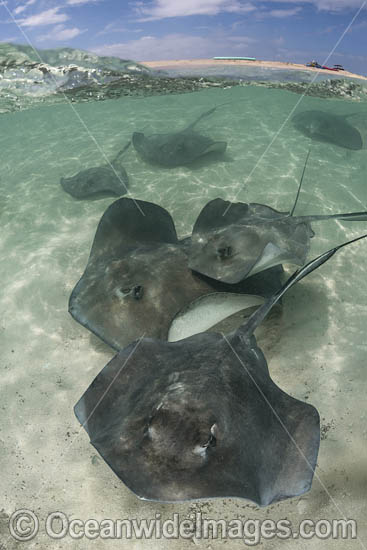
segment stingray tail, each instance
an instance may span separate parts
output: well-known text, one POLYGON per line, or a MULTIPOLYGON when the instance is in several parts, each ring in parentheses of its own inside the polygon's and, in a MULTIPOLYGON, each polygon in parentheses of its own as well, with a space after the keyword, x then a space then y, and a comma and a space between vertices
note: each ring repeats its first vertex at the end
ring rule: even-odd
POLYGON ((184 130, 185 131, 191 130, 197 124, 204 118, 205 118, 211 115, 217 108, 217 106, 214 106, 214 107, 205 112, 201 115, 184 130))
POLYGON ((130 139, 125 146, 124 146, 122 150, 117 153, 116 157, 112 160, 113 163, 119 161, 123 155, 127 150, 130 146, 132 141, 130 139))
MULTIPOLYGON (((228 102, 224 102, 217 105, 205 112, 201 115, 193 122, 187 127, 182 131, 185 132, 192 130, 202 119, 207 117, 214 113, 217 108, 226 105, 228 105, 233 103, 237 103, 237 101, 226 101, 228 102)), ((247 99, 245 100, 239 100, 242 101, 247 101, 247 99)))
POLYGON ((225 105, 233 103, 233 101, 229 101, 231 102, 225 102, 215 106, 202 114, 184 130, 185 132, 194 128, 195 125, 199 123, 202 119, 207 117, 214 113, 217 108, 222 106, 225 105))
POLYGON ((308 263, 303 267, 295 272, 280 289, 252 314, 246 324, 239 328, 237 332, 245 338, 250 337, 258 326, 259 326, 271 309, 294 284, 298 282, 327 261, 340 249, 348 245, 367 237, 367 233, 350 241, 344 243, 322 254, 308 263))
POLYGON ((344 213, 328 215, 321 215, 299 216, 296 219, 302 222, 310 222, 327 220, 332 219, 338 219, 346 221, 367 221, 367 211, 362 211, 360 212, 348 213, 344 213))
POLYGON ((292 216, 294 215, 294 212, 296 208, 300 193, 304 177, 308 160, 310 155, 311 149, 312 148, 310 148, 307 155, 304 166, 301 178, 298 189, 295 201, 293 205, 293 207, 289 215, 292 216))

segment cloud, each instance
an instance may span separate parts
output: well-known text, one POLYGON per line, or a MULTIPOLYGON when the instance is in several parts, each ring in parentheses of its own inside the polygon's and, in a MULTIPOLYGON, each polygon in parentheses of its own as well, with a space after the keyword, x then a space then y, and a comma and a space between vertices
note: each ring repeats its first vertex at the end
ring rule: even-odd
POLYGON ((37 38, 38 41, 50 40, 57 41, 66 41, 70 40, 83 33, 86 32, 86 29, 82 30, 76 27, 72 28, 67 28, 63 25, 58 25, 52 29, 48 34, 42 35, 37 38))
POLYGON ((334 12, 343 10, 350 9, 356 10, 362 6, 362 0, 267 0, 267 2, 275 2, 278 4, 284 3, 288 4, 299 4, 297 5, 306 4, 310 4, 317 8, 318 10, 323 11, 332 11, 334 12))
POLYGON ((29 0, 26 3, 14 9, 13 13, 17 15, 21 13, 26 10, 28 6, 32 5, 37 1, 35 0, 29 0))
POLYGON ((285 40, 283 36, 279 36, 279 37, 272 40, 272 42, 275 46, 279 48, 279 47, 284 45, 285 44, 285 40))
POLYGON ((263 20, 270 17, 281 19, 281 18, 285 18, 292 17, 296 15, 302 11, 302 7, 298 6, 292 8, 284 9, 281 8, 271 9, 262 5, 259 9, 253 16, 258 20, 263 20))
POLYGON ((125 25, 118 21, 115 21, 108 24, 101 30, 96 33, 97 36, 108 34, 117 33, 125 34, 130 33, 139 33, 143 32, 143 28, 135 28, 129 27, 125 25))
POLYGON ((174 17, 179 17, 195 15, 217 15, 224 12, 237 13, 248 13, 253 11, 257 8, 250 2, 243 2, 239 0, 201 0, 200 2, 197 0, 154 0, 151 4, 147 5, 140 1, 135 3, 134 9, 138 16, 140 21, 150 21, 174 17))
POLYGON ((29 27, 34 27, 60 23, 64 22, 69 19, 69 16, 63 13, 59 13, 60 7, 57 7, 50 9, 28 17, 23 19, 18 19, 17 22, 19 25, 29 27))
POLYGON ((16 16, 17 15, 21 13, 25 10, 26 10, 26 5, 22 5, 24 6, 19 6, 13 10, 13 12, 16 16))
MULTIPOLYGON (((231 52, 236 53, 238 49, 247 49, 256 41, 252 38, 244 36, 236 37, 227 37, 224 33, 212 35, 205 37, 196 36, 177 33, 178 34, 171 34, 160 37, 150 36, 144 36, 139 39, 126 42, 100 46, 92 49, 97 55, 116 56, 125 59, 133 59, 139 61, 177 59, 194 58, 200 53, 200 57, 212 57, 225 50, 226 55, 231 55, 231 52)), ((250 49, 246 53, 251 54, 250 49)))
POLYGON ((354 24, 351 30, 357 30, 367 28, 367 20, 364 20, 358 23, 354 24))
POLYGON ((98 32, 97 31, 97 35, 101 35, 113 33, 118 32, 124 33, 125 32, 130 32, 130 29, 129 29, 125 26, 119 24, 114 21, 114 22, 107 24, 103 29, 98 32))
POLYGON ((267 12, 266 13, 267 16, 278 18, 284 18, 293 16, 299 13, 302 9, 301 7, 294 7, 296 8, 286 9, 274 9, 267 12))
POLYGON ((77 6, 86 4, 91 3, 89 4, 95 3, 101 1, 99 0, 67 0, 66 4, 70 6, 77 6))

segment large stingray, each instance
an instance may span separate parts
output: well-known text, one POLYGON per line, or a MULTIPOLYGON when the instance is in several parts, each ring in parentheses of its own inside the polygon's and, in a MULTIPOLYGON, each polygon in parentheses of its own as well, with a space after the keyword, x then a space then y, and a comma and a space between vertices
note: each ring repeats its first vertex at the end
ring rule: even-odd
POLYGON ((292 263, 300 266, 305 263, 310 246, 310 240, 314 235, 310 222, 333 219, 348 221, 367 221, 367 212, 346 213, 327 215, 293 216, 300 191, 306 166, 305 164, 295 203, 290 212, 280 212, 266 205, 254 203, 231 203, 218 198, 208 203, 199 214, 193 229, 189 262, 189 267, 202 274, 220 281, 233 284, 273 266, 285 263, 292 263))
POLYGON ((69 303, 69 311, 74 318, 114 348, 121 349, 144 334, 151 337, 166 339, 173 318, 190 303, 201 296, 215 292, 238 292, 263 296, 268 296, 280 285, 281 269, 270 270, 239 285, 226 285, 193 273, 188 267, 188 252, 190 240, 178 240, 173 220, 168 212, 159 206, 152 203, 121 198, 108 207, 99 223, 85 272, 73 291, 69 303))
POLYGON ((305 135, 316 141, 331 143, 350 150, 360 150, 363 146, 363 140, 360 131, 349 123, 347 119, 354 115, 338 115, 322 111, 314 110, 309 110, 298 113, 294 116, 292 121, 297 129, 305 135))
POLYGON ((199 121, 213 113, 216 108, 216 106, 201 115, 185 129, 176 133, 153 134, 147 137, 141 132, 134 132, 132 138, 133 144, 136 150, 146 161, 168 167, 173 167, 190 164, 199 158, 210 153, 214 153, 223 154, 228 144, 224 141, 215 141, 194 131, 194 127, 199 121))
POLYGON ((121 196, 127 193, 129 181, 126 171, 121 162, 122 156, 129 146, 131 142, 129 141, 127 145, 123 148, 111 162, 98 167, 93 167, 82 171, 68 178, 61 178, 60 183, 64 190, 75 198, 82 199, 92 197, 98 195, 108 195, 121 196))
POLYGON ((175 343, 143 338, 130 345, 113 358, 95 379, 75 407, 76 416, 88 433, 92 444, 121 480, 142 499, 170 501, 216 497, 240 497, 250 499, 261 505, 302 494, 310 488, 317 458, 319 443, 319 415, 314 407, 291 397, 278 388, 270 377, 266 361, 253 336, 254 331, 281 296, 294 284, 326 261, 346 243, 321 255, 292 276, 285 285, 261 306, 242 327, 226 336, 216 333, 201 333, 175 343))

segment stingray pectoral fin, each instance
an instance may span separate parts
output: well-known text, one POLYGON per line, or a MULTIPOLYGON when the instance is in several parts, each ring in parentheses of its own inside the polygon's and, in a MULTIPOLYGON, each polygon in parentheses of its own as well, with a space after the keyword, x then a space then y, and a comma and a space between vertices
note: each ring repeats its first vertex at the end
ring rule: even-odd
POLYGON ((340 249, 344 247, 367 237, 367 234, 366 234, 342 244, 322 254, 309 262, 302 268, 295 272, 278 291, 263 304, 250 318, 246 324, 239 329, 239 333, 246 338, 251 337, 254 331, 267 315, 274 304, 278 302, 281 298, 293 285, 301 280, 310 273, 319 267, 327 261, 340 249))
POLYGON ((117 162, 121 160, 121 158, 124 154, 129 148, 132 142, 132 140, 129 140, 125 146, 119 151, 114 159, 113 158, 112 164, 117 162))
POLYGON ((280 397, 274 404, 274 413, 277 418, 273 425, 271 441, 265 442, 266 450, 262 453, 263 459, 263 475, 260 482, 262 487, 261 493, 261 504, 266 505, 286 498, 303 494, 310 489, 316 465, 320 440, 320 418, 317 410, 312 406, 287 396, 288 414, 284 414, 281 406, 277 408, 282 401, 280 397), (276 476, 272 470, 276 458, 279 466, 276 476), (284 431, 291 435, 284 438, 284 431))
POLYGON ((224 154, 226 150, 227 146, 227 142, 223 141, 217 141, 212 143, 206 148, 206 149, 203 154, 214 153, 220 154, 224 154))
POLYGON ((355 150, 355 151, 363 149, 363 140, 361 134, 358 129, 353 126, 346 124, 346 128, 344 130, 343 135, 339 137, 335 141, 337 144, 351 150, 355 150))
POLYGON ((75 404, 74 410, 75 414, 77 417, 80 423, 84 428, 87 432, 89 435, 88 424, 88 412, 86 404, 84 400, 80 399, 76 406, 75 404))
POLYGON ((177 243, 177 236, 173 220, 169 213, 163 208, 153 203, 144 201, 126 198, 120 198, 109 206, 103 215, 98 225, 91 251, 90 259, 100 256, 107 256, 111 259, 121 257, 121 249, 125 246, 156 242, 177 243))
POLYGON ((302 261, 298 258, 292 255, 286 250, 282 249, 275 244, 270 242, 265 247, 262 254, 253 267, 250 272, 248 276, 250 276, 265 270, 272 267, 285 263, 293 263, 297 265, 302 265, 302 261))
POLYGON ((216 230, 227 227, 229 224, 240 223, 243 218, 249 216, 249 205, 246 203, 231 203, 220 198, 216 198, 208 202, 201 211, 194 225, 193 231, 193 235, 204 233, 204 232, 216 230))
POLYGON ((63 177, 61 177, 60 180, 60 184, 65 191, 68 192, 67 187, 67 179, 63 177))
POLYGON ((144 141, 145 137, 144 133, 140 132, 134 132, 132 136, 132 142, 134 147, 139 151, 140 147, 141 148, 144 141))

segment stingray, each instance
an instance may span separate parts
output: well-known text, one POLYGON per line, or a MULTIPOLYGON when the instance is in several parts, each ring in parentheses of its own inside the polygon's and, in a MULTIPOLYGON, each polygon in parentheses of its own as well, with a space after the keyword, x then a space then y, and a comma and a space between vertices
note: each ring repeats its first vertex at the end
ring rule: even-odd
POLYGON ((280 212, 266 205, 254 203, 233 203, 218 198, 209 202, 200 213, 193 228, 189 261, 190 268, 204 275, 229 284, 237 283, 252 275, 279 264, 290 263, 301 266, 305 263, 310 246, 310 240, 314 235, 310 222, 334 219, 346 221, 367 221, 367 212, 361 212, 324 215, 294 216, 294 213, 301 188, 309 153, 308 153, 294 206, 290 212, 280 212))
POLYGON ((331 143, 350 150, 360 150, 363 146, 363 140, 360 131, 349 123, 347 119, 355 114, 347 115, 338 115, 316 110, 304 111, 295 115, 292 120, 296 128, 306 136, 316 141, 331 143))
POLYGON ((60 183, 64 190, 75 198, 82 199, 100 195, 105 195, 121 196, 127 193, 129 181, 126 171, 121 162, 122 156, 132 142, 129 142, 117 155, 111 162, 104 165, 83 170, 71 177, 67 178, 61 178, 60 183))
POLYGON ((213 113, 216 108, 216 106, 201 115, 185 129, 179 132, 174 133, 154 134, 146 136, 141 132, 134 132, 132 138, 133 145, 138 153, 147 161, 151 163, 167 167, 175 167, 190 164, 199 158, 211 153, 224 154, 227 144, 225 141, 215 141, 194 131, 194 127, 199 121, 213 113))
POLYGON ((142 335, 167 340, 169 328, 175 316, 192 302, 203 295, 219 292, 243 293, 267 297, 279 286, 282 269, 269 270, 238 285, 227 285, 193 273, 188 267, 188 254, 190 239, 178 240, 173 220, 169 213, 161 207, 152 203, 125 198, 121 198, 109 206, 99 222, 87 266, 83 275, 72 292, 69 302, 69 311, 75 319, 115 349, 121 349, 142 335))
POLYGON ((315 408, 286 394, 271 379, 265 357, 257 345, 254 333, 272 307, 288 289, 331 257, 345 243, 317 257, 297 272, 237 330, 225 336, 217 333, 203 333, 172 343, 144 337, 119 352, 97 376, 75 406, 75 414, 88 433, 92 444, 121 480, 140 498, 158 501, 172 501, 219 497, 242 497, 263 505, 302 494, 310 488, 317 460, 320 436, 319 414, 315 408))

